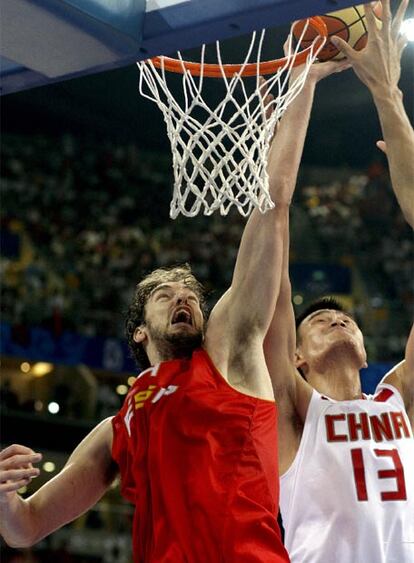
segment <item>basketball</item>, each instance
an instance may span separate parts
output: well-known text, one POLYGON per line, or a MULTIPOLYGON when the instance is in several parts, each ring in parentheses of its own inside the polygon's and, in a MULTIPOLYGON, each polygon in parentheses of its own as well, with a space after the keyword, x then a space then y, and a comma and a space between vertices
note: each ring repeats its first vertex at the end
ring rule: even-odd
MULTIPOLYGON (((329 39, 332 36, 337 36, 343 39, 352 47, 357 50, 363 49, 367 42, 367 31, 366 20, 364 5, 355 6, 343 9, 321 16, 327 26, 328 32, 328 40, 317 56, 319 61, 340 60, 345 57, 339 50, 329 39)), ((308 47, 316 37, 316 33, 314 29, 309 27, 306 31, 301 41, 301 46, 304 48, 308 47)), ((305 26, 307 20, 301 20, 294 25, 293 34, 296 40, 299 41, 305 26)), ((380 2, 376 2, 374 8, 374 13, 376 17, 376 22, 379 27, 381 24, 382 7, 380 2)))

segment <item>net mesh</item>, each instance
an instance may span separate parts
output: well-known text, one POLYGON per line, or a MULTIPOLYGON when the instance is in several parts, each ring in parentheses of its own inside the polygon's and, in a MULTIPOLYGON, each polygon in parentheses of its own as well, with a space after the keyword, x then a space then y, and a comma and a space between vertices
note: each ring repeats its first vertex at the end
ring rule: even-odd
MULTIPOLYGON (((225 216, 234 205, 243 216, 248 216, 255 207, 263 213, 275 206, 270 197, 267 167, 267 157, 275 126, 288 106, 301 90, 319 49, 311 48, 305 62, 295 73, 295 77, 291 79, 295 58, 300 49, 300 39, 294 43, 291 33, 285 45, 287 53, 285 63, 261 84, 260 79, 260 64, 266 29, 258 33, 254 32, 241 69, 230 77, 225 76, 220 43, 216 41, 216 57, 222 71, 221 77, 224 84, 224 97, 215 105, 211 106, 205 95, 204 89, 205 81, 214 79, 204 76, 205 46, 201 47, 200 76, 194 76, 186 68, 181 53, 177 54, 180 64, 182 95, 178 96, 172 92, 168 84, 168 74, 161 56, 161 63, 158 68, 151 59, 137 63, 140 70, 139 90, 142 95, 156 103, 163 113, 173 157, 174 187, 169 216, 174 219, 180 214, 191 217, 201 213, 208 216, 218 210, 225 216), (254 86, 250 91, 242 72, 257 49, 257 69, 254 86), (266 96, 271 91, 273 98, 266 96)), ((307 24, 301 34, 306 34, 307 24)))

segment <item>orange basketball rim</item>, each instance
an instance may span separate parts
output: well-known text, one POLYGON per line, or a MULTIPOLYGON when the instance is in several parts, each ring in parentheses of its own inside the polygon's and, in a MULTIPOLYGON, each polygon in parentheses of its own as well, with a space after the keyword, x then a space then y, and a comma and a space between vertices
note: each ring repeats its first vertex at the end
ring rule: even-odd
MULTIPOLYGON (((288 61, 288 57, 286 57, 258 63, 236 64, 225 64, 199 63, 190 61, 186 61, 164 56, 156 56, 151 59, 155 67, 164 69, 170 72, 182 74, 187 71, 193 76, 205 76, 214 78, 231 77, 238 73, 242 76, 248 76, 267 75, 275 73, 279 69, 286 65, 288 61)), ((322 18, 318 16, 309 18, 309 25, 319 34, 313 44, 296 54, 293 61, 292 66, 298 66, 304 63, 309 55, 317 52, 326 42, 328 35, 327 27, 322 18)))

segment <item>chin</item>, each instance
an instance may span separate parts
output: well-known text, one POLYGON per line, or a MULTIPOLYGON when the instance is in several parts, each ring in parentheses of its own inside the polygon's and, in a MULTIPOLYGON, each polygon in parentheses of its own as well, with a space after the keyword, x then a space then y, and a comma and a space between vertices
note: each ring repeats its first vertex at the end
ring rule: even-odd
POLYGON ((184 350, 188 353, 193 351, 201 346, 203 341, 203 335, 202 331, 198 331, 192 327, 188 327, 187 330, 184 326, 182 330, 177 330, 166 335, 166 340, 172 347, 177 349, 177 351, 184 350))
POLYGON ((352 361, 359 370, 366 364, 366 357, 365 350, 361 350, 360 346, 356 343, 354 339, 350 338, 348 339, 342 339, 333 343, 322 355, 321 360, 325 363, 333 364, 337 365, 338 362, 348 362, 352 361))

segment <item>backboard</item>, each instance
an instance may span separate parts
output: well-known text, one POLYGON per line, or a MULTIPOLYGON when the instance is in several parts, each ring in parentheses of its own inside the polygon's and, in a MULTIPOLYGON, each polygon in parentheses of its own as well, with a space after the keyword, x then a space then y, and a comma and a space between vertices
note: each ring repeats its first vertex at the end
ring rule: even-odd
POLYGON ((110 0, 2 0, 1 15, 0 78, 2 95, 75 77, 120 67, 160 54, 168 55, 179 49, 186 49, 217 40, 241 35, 257 29, 272 27, 305 17, 328 12, 355 4, 355 0, 121 0, 115 2, 110 0))

